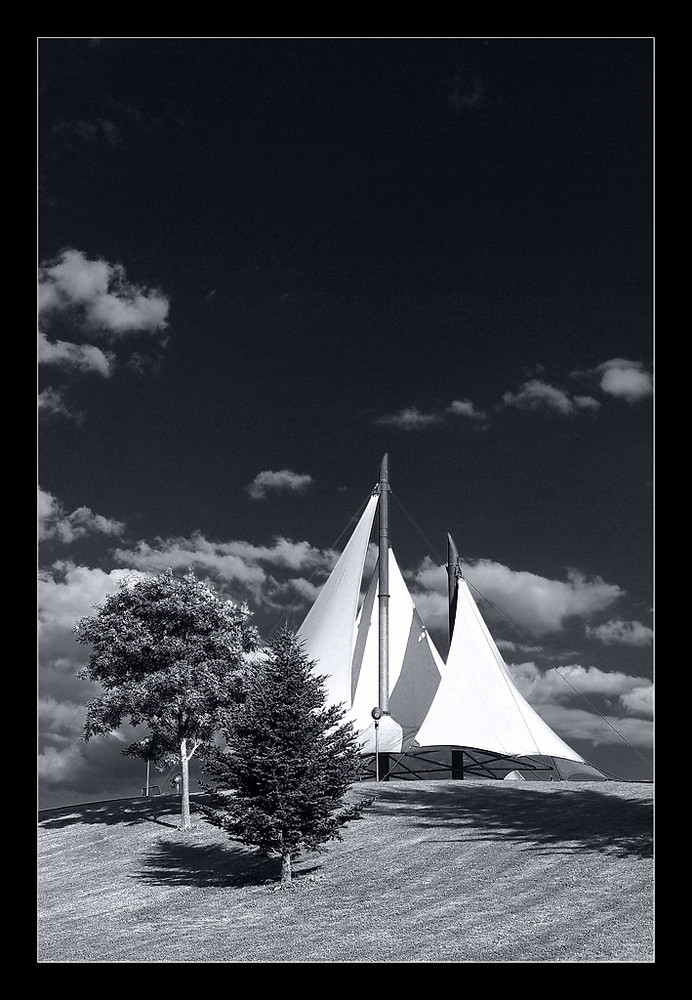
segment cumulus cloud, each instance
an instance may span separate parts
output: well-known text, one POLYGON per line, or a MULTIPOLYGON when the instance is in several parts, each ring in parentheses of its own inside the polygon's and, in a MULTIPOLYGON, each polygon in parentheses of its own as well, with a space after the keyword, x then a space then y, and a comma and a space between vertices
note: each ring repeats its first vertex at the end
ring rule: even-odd
POLYGON ((117 591, 122 581, 132 577, 141 578, 144 574, 117 569, 108 573, 102 570, 78 565, 70 560, 60 560, 39 572, 38 591, 38 633, 40 709, 42 714, 41 733, 64 736, 74 732, 78 717, 79 707, 96 694, 99 686, 76 678, 77 671, 84 665, 87 655, 86 648, 76 643, 73 628, 75 620, 93 613, 94 606, 102 604, 106 597, 117 591))
POLYGON ((523 384, 516 393, 506 392, 502 398, 504 405, 530 411, 550 411, 558 413, 564 416, 572 416, 581 411, 589 410, 594 411, 600 408, 600 403, 592 397, 583 395, 572 395, 564 390, 538 379, 531 379, 523 384))
POLYGON ((38 766, 39 780, 49 786, 66 784, 77 779, 77 772, 80 762, 80 748, 76 743, 63 748, 57 748, 51 745, 47 746, 45 751, 38 756, 38 766))
POLYGON ((52 387, 48 387, 39 393, 38 400, 39 415, 47 417, 63 417, 67 419, 72 420, 79 424, 84 420, 84 413, 71 407, 66 400, 65 393, 61 390, 52 387))
POLYGON ((588 618, 608 607, 624 594, 617 585, 609 584, 599 577, 589 579, 577 570, 567 569, 566 580, 553 580, 525 571, 515 571, 491 560, 481 559, 472 564, 469 574, 469 582, 482 594, 494 603, 510 618, 537 636, 562 630, 566 620, 572 617, 588 618))
POLYGON ((374 421, 376 425, 385 426, 390 426, 407 431, 412 430, 418 430, 442 422, 442 416, 437 413, 424 413, 420 411, 415 407, 407 407, 394 414, 381 416, 374 421))
POLYGON ((587 696, 594 695, 620 699, 631 696, 633 692, 646 688, 653 689, 653 685, 639 677, 635 677, 616 671, 604 671, 592 666, 584 667, 578 664, 563 665, 543 673, 537 667, 533 661, 508 665, 514 680, 521 693, 533 704, 560 702, 572 699, 576 693, 587 696))
POLYGON ((38 359, 39 363, 73 369, 82 373, 93 372, 108 378, 111 374, 115 356, 112 352, 105 352, 95 345, 85 344, 76 344, 58 340, 54 342, 50 342, 43 332, 39 332, 39 342, 38 359))
POLYGON ((53 540, 68 544, 87 535, 95 534, 120 535, 124 530, 124 523, 93 513, 89 507, 80 507, 67 515, 63 506, 53 495, 39 487, 38 492, 38 519, 39 541, 53 540))
POLYGON ((621 744, 623 736, 635 745, 651 746, 653 736, 651 722, 653 715, 653 683, 642 678, 630 676, 620 672, 608 672, 575 664, 541 672, 533 662, 509 665, 509 670, 518 689, 548 723, 566 739, 577 738, 591 741, 595 744, 621 744), (593 698, 605 699, 606 711, 600 714, 591 708, 593 698), (580 695, 589 700, 589 708, 577 707, 580 695), (625 712, 625 716, 612 714, 615 711, 625 712))
POLYGON ((147 575, 137 571, 117 569, 106 572, 101 569, 79 565, 70 559, 56 561, 49 567, 40 571, 38 592, 39 602, 40 648, 44 651, 71 658, 77 648, 72 637, 72 625, 76 619, 89 614, 94 605, 103 603, 107 596, 117 591, 121 583, 131 577, 141 578, 147 575), (60 642, 56 648, 55 640, 61 638, 67 632, 71 639, 66 650, 60 642))
POLYGON ((595 627, 586 626, 587 635, 606 644, 621 644, 635 646, 642 646, 649 645, 653 640, 653 629, 637 621, 611 620, 603 624, 595 627))
MULTIPOLYGON (((75 736, 70 740, 61 740, 55 736, 47 735, 38 757, 39 794, 41 809, 67 803, 74 804, 130 796, 139 794, 145 779, 145 771, 142 763, 121 755, 124 744, 141 737, 144 731, 125 727, 122 733, 93 739, 86 745, 75 736)), ((152 775, 152 781, 162 783, 160 775, 152 775)))
POLYGON ((201 571, 217 581, 231 586, 233 599, 239 602, 250 600, 258 605, 274 608, 295 598, 296 587, 287 580, 278 579, 277 574, 306 572, 310 578, 324 579, 332 569, 338 557, 334 551, 317 549, 305 541, 294 542, 281 536, 275 537, 271 545, 256 545, 240 540, 226 542, 210 541, 199 532, 188 538, 179 537, 155 540, 154 545, 142 540, 130 549, 117 548, 112 555, 117 562, 145 572, 159 572, 168 567, 176 570, 193 569, 201 571))
MULTIPOLYGON (((562 631, 567 618, 576 617, 586 618, 608 607, 624 593, 618 586, 604 582, 599 576, 590 580, 576 570, 567 570, 566 580, 553 580, 525 571, 517 571, 491 560, 479 559, 469 564, 467 579, 474 597, 478 602, 481 595, 489 599, 514 623, 535 636, 562 631)), ((416 569, 406 574, 416 590, 416 602, 424 606, 433 617, 429 627, 435 627, 443 622, 446 614, 446 571, 426 557, 416 569)))
MULTIPOLYGON (((160 290, 141 287, 128 281, 123 266, 100 260, 89 260, 80 250, 66 249, 55 259, 40 266, 38 291, 39 323, 38 361, 40 365, 56 367, 73 375, 97 374, 108 379, 118 364, 140 374, 156 364, 156 357, 165 345, 169 299, 160 290), (68 324, 72 339, 68 341, 59 336, 60 327, 68 324), (105 341, 111 349, 107 350, 92 341, 105 341)), ((64 392, 49 386, 40 393, 39 410, 46 417, 68 417, 81 422, 85 414, 73 412, 65 401, 64 392)))
POLYGON ((634 715, 653 718, 654 706, 654 690, 653 685, 649 684, 633 688, 631 691, 621 696, 621 701, 626 710, 634 715))
POLYGON ((614 358, 600 365, 596 370, 600 378, 600 388, 605 393, 632 403, 651 396, 653 392, 653 383, 651 375, 641 363, 620 358, 614 358))
POLYGON ((113 340, 127 333, 142 331, 159 336, 166 327, 170 302, 161 291, 137 286, 127 280, 123 266, 100 260, 88 260, 83 252, 66 248, 58 258, 41 265, 39 277, 39 314, 42 320, 48 323, 57 316, 66 314, 75 315, 92 335, 113 340))
POLYGON ((477 409, 471 401, 467 400, 454 400, 447 409, 448 412, 460 417, 469 419, 476 422, 483 422, 487 421, 487 415, 485 411, 477 409))
POLYGON ((251 483, 246 488, 249 495, 253 500, 266 500, 271 492, 289 492, 304 493, 313 483, 313 477, 307 474, 300 474, 288 469, 284 469, 276 471, 266 470, 259 473, 251 483))
POLYGON ((611 714, 600 716, 591 710, 556 704, 541 706, 540 714, 546 722, 568 742, 579 740, 590 742, 594 747, 603 746, 624 746, 623 739, 634 746, 651 749, 653 745, 653 728, 650 720, 632 717, 622 717, 611 714))
POLYGON ((66 701, 61 702, 52 697, 40 697, 38 703, 39 726, 42 732, 58 736, 63 735, 69 737, 81 736, 85 719, 85 706, 66 701))

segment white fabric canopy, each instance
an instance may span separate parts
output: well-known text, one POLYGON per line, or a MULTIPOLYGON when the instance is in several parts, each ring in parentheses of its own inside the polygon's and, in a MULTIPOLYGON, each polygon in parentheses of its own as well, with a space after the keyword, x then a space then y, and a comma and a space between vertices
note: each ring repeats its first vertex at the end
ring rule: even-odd
MULTIPOLYGON (((444 666, 441 658, 421 620, 391 548, 389 554, 389 673, 390 717, 380 721, 379 746, 380 751, 400 752, 414 737, 430 706, 444 666)), ((375 752, 374 728, 371 712, 379 703, 379 590, 377 567, 358 618, 353 661, 353 704, 348 717, 367 741, 363 752, 375 752)))
POLYGON ((351 705, 351 661, 353 649, 356 616, 367 547, 377 506, 378 496, 373 494, 369 499, 364 511, 335 567, 297 633, 298 640, 304 643, 304 649, 309 658, 316 661, 316 673, 326 677, 327 705, 351 705))
POLYGON ((446 665, 436 695, 416 738, 418 747, 443 746, 460 746, 485 750, 513 756, 530 755, 552 756, 585 763, 582 758, 547 725, 526 701, 514 685, 511 676, 464 580, 458 580, 456 617, 453 636, 446 665))

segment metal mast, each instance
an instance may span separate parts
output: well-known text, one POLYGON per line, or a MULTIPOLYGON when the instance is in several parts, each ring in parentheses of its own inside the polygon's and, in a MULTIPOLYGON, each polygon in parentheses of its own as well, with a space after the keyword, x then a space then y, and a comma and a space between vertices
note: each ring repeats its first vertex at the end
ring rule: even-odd
POLYGON ((447 539, 447 563, 448 587, 449 613, 449 640, 451 644, 456 613, 457 599, 457 583, 458 579, 463 577, 457 550, 451 535, 448 532, 447 539))
POLYGON ((385 454, 381 462, 379 482, 379 634, 379 707, 383 713, 389 714, 389 549, 389 495, 390 491, 388 467, 388 454, 385 454))

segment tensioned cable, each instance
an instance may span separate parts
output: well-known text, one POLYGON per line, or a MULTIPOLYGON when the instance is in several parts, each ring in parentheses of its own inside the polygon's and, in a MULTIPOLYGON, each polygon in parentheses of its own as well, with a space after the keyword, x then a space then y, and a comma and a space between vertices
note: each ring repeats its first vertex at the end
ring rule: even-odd
MULTIPOLYGON (((529 646, 544 663, 552 670, 589 706, 592 711, 616 733, 630 749, 650 767, 653 768, 653 764, 603 715, 586 696, 571 684, 567 679, 521 631, 518 626, 474 585, 469 579, 465 578, 468 585, 512 627, 525 644, 529 646)), ((431 552, 442 566, 446 565, 446 561, 440 555, 400 500, 392 493, 401 508, 429 547, 431 552)))
MULTIPOLYGON (((308 578, 306 579, 289 606, 281 615, 269 632, 267 638, 271 637, 283 621, 285 621, 301 598, 305 590, 310 583, 320 567, 316 566, 308 578)), ((374 491, 371 491, 360 505, 358 509, 352 516, 330 547, 331 550, 335 549, 353 522, 358 520, 363 512, 368 502, 374 491)))

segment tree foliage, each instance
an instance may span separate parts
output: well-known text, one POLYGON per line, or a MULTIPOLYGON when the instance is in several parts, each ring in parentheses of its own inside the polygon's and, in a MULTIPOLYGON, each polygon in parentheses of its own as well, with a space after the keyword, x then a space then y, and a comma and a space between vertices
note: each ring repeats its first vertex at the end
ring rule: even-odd
POLYGON ((246 669, 246 653, 257 648, 258 640, 248 609, 223 600, 207 585, 197 580, 192 572, 180 577, 167 570, 152 578, 125 580, 117 591, 97 607, 94 615, 75 622, 76 641, 91 647, 88 663, 80 673, 81 678, 99 683, 104 691, 88 704, 83 739, 112 732, 126 719, 134 726, 145 723, 161 754, 171 756, 177 750, 183 776, 182 828, 189 828, 188 762, 197 749, 215 736, 222 713, 241 696, 243 675, 246 669))
POLYGON ((227 745, 207 747, 202 752, 202 767, 211 780, 200 782, 211 798, 211 805, 199 804, 200 811, 209 822, 227 832, 231 837, 256 848, 261 856, 279 856, 282 860, 282 883, 290 882, 292 861, 305 851, 312 851, 331 839, 341 839, 340 829, 348 822, 359 817, 372 798, 348 805, 344 798, 351 784, 356 780, 361 765, 356 735, 350 723, 343 723, 344 712, 336 707, 325 707, 324 680, 313 672, 313 667, 290 630, 284 629, 270 641, 267 657, 248 678, 245 701, 226 716, 222 732, 227 745))

